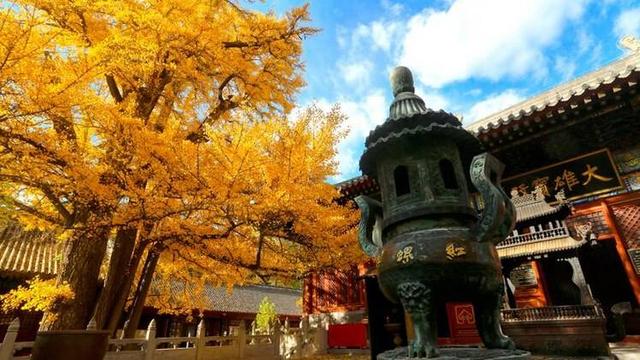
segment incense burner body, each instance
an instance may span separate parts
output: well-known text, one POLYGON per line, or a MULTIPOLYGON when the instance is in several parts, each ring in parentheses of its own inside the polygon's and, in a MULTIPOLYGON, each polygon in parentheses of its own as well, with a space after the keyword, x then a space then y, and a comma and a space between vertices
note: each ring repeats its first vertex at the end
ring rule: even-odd
POLYGON ((370 255, 379 257, 378 273, 380 288, 390 300, 401 303, 412 320, 416 339, 412 347, 412 355, 432 357, 437 356, 435 307, 439 301, 470 301, 474 306, 479 332, 487 348, 513 348, 513 342, 501 332, 499 317, 503 288, 500 262, 494 246, 512 230, 515 219, 514 207, 499 184, 504 165, 487 153, 479 155, 479 142, 473 135, 464 130, 456 117, 445 112, 427 109, 422 100, 413 93, 411 74, 404 68, 392 75, 395 99, 391 106, 389 119, 369 134, 360 166, 365 174, 374 178, 380 186, 380 200, 361 196, 355 199, 362 213, 359 238, 363 250, 370 255), (484 210, 480 217, 468 198, 471 183, 478 190, 484 203, 484 210))

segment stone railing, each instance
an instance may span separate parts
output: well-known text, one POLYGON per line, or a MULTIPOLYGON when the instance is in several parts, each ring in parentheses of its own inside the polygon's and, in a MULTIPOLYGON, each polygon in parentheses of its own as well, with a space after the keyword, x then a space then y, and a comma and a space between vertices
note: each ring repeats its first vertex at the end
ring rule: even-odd
POLYGON ((539 354, 556 355, 561 355, 563 359, 575 356, 577 353, 590 358, 603 357, 610 358, 608 342, 606 336, 606 321, 603 313, 599 305, 572 305, 570 306, 559 306, 506 310, 502 310, 502 331, 515 342, 517 348, 539 354))
POLYGON ((525 234, 518 234, 515 232, 500 243, 496 245, 497 248, 506 247, 525 243, 549 240, 565 237, 569 237, 571 236, 567 228, 564 223, 556 222, 555 226, 551 223, 549 229, 536 229, 532 227, 532 232, 525 234))
POLYGON ((502 310, 501 315, 503 322, 510 322, 562 320, 595 319, 603 319, 604 315, 601 308, 597 305, 571 305, 567 306, 556 306, 535 308, 513 309, 502 310))
MULTIPOLYGON (((153 319, 147 328, 144 338, 116 339, 110 339, 107 352, 103 360, 164 360, 177 359, 186 360, 249 359, 255 360, 301 358, 326 349, 326 345, 315 341, 324 339, 326 343, 326 332, 323 328, 311 329, 294 328, 275 326, 269 335, 260 335, 248 333, 243 321, 241 322, 236 335, 220 336, 206 336, 204 321, 200 321, 195 336, 179 337, 156 337, 156 325, 153 319)), ((35 342, 15 342, 20 326, 20 321, 16 318, 8 328, 3 341, 0 345, 0 360, 28 360, 30 351, 35 342), (26 350, 26 355, 20 355, 22 350, 26 350)))
POLYGON ((3 341, 0 345, 0 360, 24 360, 28 360, 30 357, 30 355, 14 356, 14 354, 19 353, 23 350, 29 350, 33 347, 34 343, 33 341, 27 342, 16 342, 16 340, 20 326, 19 318, 17 318, 12 321, 8 327, 3 341))

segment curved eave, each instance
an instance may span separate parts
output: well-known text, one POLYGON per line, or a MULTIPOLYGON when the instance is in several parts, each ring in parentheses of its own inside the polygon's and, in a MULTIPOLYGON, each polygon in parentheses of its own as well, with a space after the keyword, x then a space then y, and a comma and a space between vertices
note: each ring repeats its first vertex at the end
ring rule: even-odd
POLYGON ((516 222, 521 222, 532 219, 556 213, 560 210, 560 206, 552 207, 545 203, 546 207, 542 206, 524 206, 516 209, 516 222))
POLYGON ((583 240, 578 241, 570 237, 564 237, 555 239, 544 240, 504 246, 496 246, 498 254, 501 259, 505 259, 521 257, 526 257, 574 249, 576 249, 582 246, 587 242, 583 240))
POLYGON ((343 198, 351 199, 356 197, 359 195, 368 195, 379 191, 379 186, 375 180, 369 176, 363 175, 335 184, 334 187, 337 188, 343 198))
POLYGON ((498 131, 506 127, 514 125, 528 118, 538 118, 536 123, 545 118, 554 117, 555 113, 560 114, 572 109, 588 104, 609 94, 618 92, 624 87, 636 86, 640 77, 640 53, 635 53, 609 65, 519 103, 499 112, 466 126, 466 129, 474 133, 478 136, 485 136, 489 134, 499 134, 498 131))
POLYGON ((406 129, 413 129, 417 127, 426 127, 432 124, 448 125, 457 128, 462 128, 462 125, 456 116, 443 110, 436 111, 427 107, 426 109, 409 113, 410 114, 400 113, 399 115, 391 116, 383 123, 375 127, 369 134, 365 140, 365 145, 368 149, 381 139, 388 138, 391 134, 398 133, 406 129))
POLYGON ((399 140, 415 136, 424 135, 429 135, 438 136, 443 135, 451 139, 457 143, 463 158, 463 163, 469 164, 472 157, 476 155, 480 152, 480 142, 474 135, 460 127, 447 123, 438 123, 434 122, 427 125, 416 125, 412 127, 402 128, 396 132, 387 133, 385 136, 376 138, 375 141, 372 139, 368 139, 368 144, 360 160, 360 168, 364 174, 375 176, 375 170, 371 159, 375 158, 380 152, 386 151, 388 145, 396 144, 399 140))

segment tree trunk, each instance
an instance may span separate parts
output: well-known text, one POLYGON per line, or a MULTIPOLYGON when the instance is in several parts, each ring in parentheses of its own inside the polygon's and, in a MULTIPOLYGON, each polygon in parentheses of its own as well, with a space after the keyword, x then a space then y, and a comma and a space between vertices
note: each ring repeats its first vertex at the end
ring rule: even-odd
POLYGON ((107 330, 113 335, 116 331, 118 325, 134 281, 136 272, 142 258, 144 247, 139 245, 135 250, 129 263, 127 271, 122 278, 122 282, 116 297, 115 302, 109 315, 108 322, 105 328, 107 330))
POLYGON ((136 291, 133 304, 131 306, 127 321, 127 325, 124 330, 125 338, 133 338, 138 327, 142 313, 144 305, 159 258, 161 250, 159 246, 154 246, 149 252, 145 261, 144 267, 136 291))
POLYGON ((106 251, 109 228, 104 226, 97 226, 87 221, 82 229, 75 230, 73 235, 66 244, 63 264, 57 278, 57 286, 68 283, 74 293, 73 299, 60 304, 54 309, 45 313, 39 330, 59 330, 86 329, 89 320, 93 313, 98 287, 99 270, 106 251))
POLYGON ((130 272, 135 273, 137 267, 131 270, 130 265, 132 258, 136 240, 137 232, 137 228, 124 228, 118 230, 115 238, 113 250, 111 256, 107 278, 105 285, 99 297, 95 316, 98 328, 103 329, 107 328, 110 316, 112 312, 118 312, 118 317, 122 309, 117 309, 118 299, 119 294, 125 291, 128 295, 131 285, 131 281, 127 281, 130 272))

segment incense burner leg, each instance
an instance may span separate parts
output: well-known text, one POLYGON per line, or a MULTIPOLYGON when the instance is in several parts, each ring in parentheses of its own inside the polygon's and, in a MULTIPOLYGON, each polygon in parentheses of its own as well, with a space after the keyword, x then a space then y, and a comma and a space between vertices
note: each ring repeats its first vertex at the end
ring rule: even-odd
POLYGON ((511 339, 503 334, 500 323, 500 313, 503 289, 501 288, 496 291, 480 295, 473 304, 476 316, 478 331, 484 343, 487 348, 511 349, 515 349, 515 344, 511 339))
POLYGON ((436 342, 437 338, 437 332, 435 314, 435 306, 432 292, 423 284, 419 282, 409 282, 398 285, 398 294, 404 308, 410 314, 413 324, 415 339, 414 343, 409 347, 409 357, 422 357, 433 358, 438 356, 438 351, 436 342))

